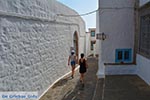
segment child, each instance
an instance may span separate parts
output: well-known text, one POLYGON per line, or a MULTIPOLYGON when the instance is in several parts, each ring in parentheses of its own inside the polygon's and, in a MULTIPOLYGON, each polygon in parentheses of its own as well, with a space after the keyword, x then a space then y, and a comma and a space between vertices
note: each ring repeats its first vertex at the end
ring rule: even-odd
POLYGON ((83 83, 84 77, 84 73, 86 72, 87 68, 87 63, 84 57, 84 56, 83 52, 80 56, 82 57, 79 59, 79 63, 80 67, 79 69, 80 77, 80 82, 82 83, 82 87, 84 87, 84 81, 83 83))

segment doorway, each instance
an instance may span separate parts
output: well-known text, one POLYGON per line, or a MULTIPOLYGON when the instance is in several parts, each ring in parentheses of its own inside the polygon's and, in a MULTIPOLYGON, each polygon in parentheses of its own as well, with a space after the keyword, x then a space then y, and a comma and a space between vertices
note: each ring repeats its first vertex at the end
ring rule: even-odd
POLYGON ((79 48, 78 43, 78 34, 75 30, 73 37, 73 43, 74 49, 78 60, 79 51, 78 53, 78 46, 79 48))

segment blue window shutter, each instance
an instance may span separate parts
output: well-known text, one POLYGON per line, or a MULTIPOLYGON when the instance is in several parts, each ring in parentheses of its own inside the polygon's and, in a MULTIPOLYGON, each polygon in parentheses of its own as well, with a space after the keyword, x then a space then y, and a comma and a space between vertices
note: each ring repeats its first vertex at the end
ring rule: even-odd
POLYGON ((116 49, 116 62, 118 63, 122 61, 123 59, 123 51, 120 49, 116 49))
POLYGON ((115 62, 118 63, 125 62, 123 63, 128 63, 132 62, 132 49, 116 49, 116 55, 115 53, 116 58, 115 56, 115 62))
POLYGON ((132 62, 132 49, 125 49, 124 52, 124 57, 125 55, 124 59, 124 62, 132 62), (127 53, 127 54, 126 55, 126 53, 127 53))

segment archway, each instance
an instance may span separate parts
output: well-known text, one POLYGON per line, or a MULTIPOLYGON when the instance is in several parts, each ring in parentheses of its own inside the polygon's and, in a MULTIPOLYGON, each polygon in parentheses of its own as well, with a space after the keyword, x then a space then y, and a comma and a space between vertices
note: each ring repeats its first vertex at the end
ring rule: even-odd
POLYGON ((78 50, 79 45, 78 47, 78 34, 75 30, 73 37, 73 43, 74 49, 78 60, 79 51, 78 50))

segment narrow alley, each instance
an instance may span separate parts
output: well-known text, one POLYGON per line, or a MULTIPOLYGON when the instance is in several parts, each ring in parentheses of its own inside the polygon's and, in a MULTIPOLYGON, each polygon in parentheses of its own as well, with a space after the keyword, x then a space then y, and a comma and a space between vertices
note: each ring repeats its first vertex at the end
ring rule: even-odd
POLYGON ((59 81, 50 89, 48 91, 40 100, 92 100, 94 93, 96 85, 96 79, 97 81, 96 74, 98 65, 97 63, 97 59, 95 58, 88 58, 88 66, 89 66, 85 76, 85 86, 83 89, 80 82, 79 81, 79 76, 80 78, 78 70, 76 71, 75 76, 73 79, 69 76, 71 76, 70 74, 65 77, 59 81))
MULTIPOLYGON (((88 0, 85 5, 85 0, 0 0, 0 100, 75 100, 150 100, 150 0, 88 0), (80 56, 83 55, 87 60, 88 66, 84 81, 82 81, 83 73, 80 79, 79 66, 75 64, 80 60, 81 67, 85 66, 85 59, 82 63, 83 59, 79 60, 80 56), (73 76, 75 65, 76 67, 75 76, 73 76), (71 75, 71 70, 72 72, 72 78, 71 75)), ((86 69, 84 67, 83 74, 86 69)), ((81 68, 80 71, 82 73, 81 68)))
POLYGON ((85 77, 85 86, 83 89, 80 82, 79 81, 79 74, 78 70, 76 71, 75 76, 73 79, 69 76, 71 76, 70 74, 66 76, 60 80, 51 88, 48 91, 40 100, 150 100, 150 87, 140 78, 136 75, 108 75, 104 78, 106 79, 98 79, 96 78, 97 66, 98 68, 97 58, 88 58, 88 66, 89 64, 88 70, 85 77))

